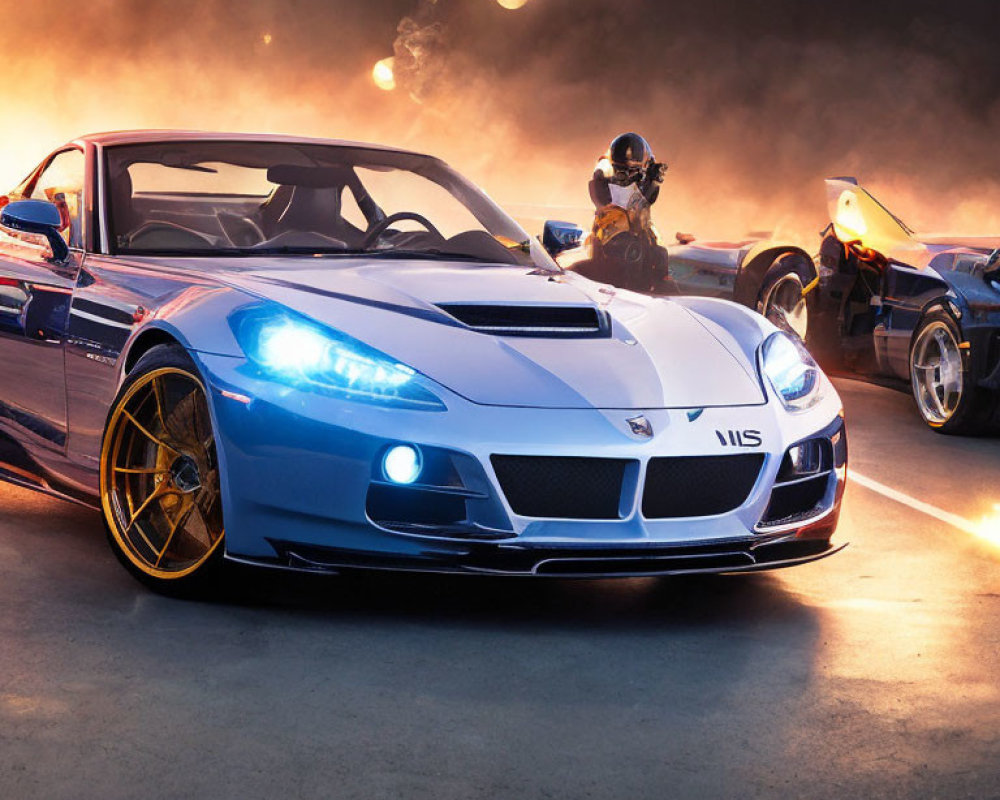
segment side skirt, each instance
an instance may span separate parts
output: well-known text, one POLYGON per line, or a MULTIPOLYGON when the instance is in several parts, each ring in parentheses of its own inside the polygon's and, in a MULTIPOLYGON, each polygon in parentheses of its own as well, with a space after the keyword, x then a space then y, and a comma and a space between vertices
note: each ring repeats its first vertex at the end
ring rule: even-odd
POLYGON ((0 482, 5 482, 35 491, 58 499, 99 510, 99 501, 82 492, 59 485, 54 485, 47 479, 27 452, 10 437, 0 431, 0 482))

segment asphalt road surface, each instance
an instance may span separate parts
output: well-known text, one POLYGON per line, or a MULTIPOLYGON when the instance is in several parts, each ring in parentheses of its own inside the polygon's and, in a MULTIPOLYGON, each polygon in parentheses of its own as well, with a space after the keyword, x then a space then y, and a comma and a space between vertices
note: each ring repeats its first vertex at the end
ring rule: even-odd
POLYGON ((0 488, 0 798, 453 798, 1000 797, 1000 507, 1000 440, 948 439, 922 428, 907 395, 851 381, 838 381, 849 415, 852 470, 870 482, 849 485, 838 538, 852 545, 828 560, 776 573, 728 577, 586 581, 421 577, 306 578, 259 572, 243 578, 228 598, 210 603, 178 602, 151 594, 133 581, 111 556, 95 513, 10 487, 0 488))

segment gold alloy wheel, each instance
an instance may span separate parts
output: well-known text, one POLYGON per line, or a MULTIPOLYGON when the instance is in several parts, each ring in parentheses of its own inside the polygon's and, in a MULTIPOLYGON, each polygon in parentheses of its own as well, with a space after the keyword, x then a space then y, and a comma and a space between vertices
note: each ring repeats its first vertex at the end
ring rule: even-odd
POLYGON ((158 579, 178 579, 191 574, 208 561, 224 539, 218 463, 205 390, 198 377, 179 367, 162 367, 142 375, 117 402, 105 433, 101 459, 101 494, 103 508, 112 536, 123 554, 141 572, 158 579))

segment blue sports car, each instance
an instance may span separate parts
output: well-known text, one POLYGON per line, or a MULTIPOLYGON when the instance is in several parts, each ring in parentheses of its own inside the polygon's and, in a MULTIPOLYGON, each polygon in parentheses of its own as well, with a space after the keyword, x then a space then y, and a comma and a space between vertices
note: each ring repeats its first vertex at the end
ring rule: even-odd
POLYGON ((840 399, 798 340, 737 303, 705 298, 654 299, 621 291, 564 271, 482 192, 437 158, 369 145, 277 136, 141 131, 85 136, 57 150, 0 202, 0 478, 102 508, 112 548, 126 568, 157 591, 188 592, 205 586, 228 561, 318 572, 360 568, 583 577, 743 571, 801 563, 830 554, 846 473, 846 438, 840 399))

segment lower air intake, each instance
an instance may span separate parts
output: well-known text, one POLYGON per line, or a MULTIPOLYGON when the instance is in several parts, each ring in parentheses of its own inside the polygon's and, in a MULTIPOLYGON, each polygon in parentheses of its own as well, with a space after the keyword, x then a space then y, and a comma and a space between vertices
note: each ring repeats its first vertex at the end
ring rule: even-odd
POLYGON ((582 519, 616 519, 620 517, 621 496, 627 460, 578 457, 538 457, 493 455, 491 460, 501 487, 511 507, 516 514, 529 517, 582 519))
POLYGON ((747 453, 723 456, 666 457, 651 459, 648 465, 642 505, 643 515, 649 519, 711 516, 732 511, 744 503, 755 485, 764 461, 764 454, 747 453))
POLYGON ((745 568, 755 563, 753 557, 747 553, 733 553, 681 558, 646 558, 620 559, 603 561, 599 559, 553 559, 542 562, 535 569, 535 574, 544 575, 584 576, 591 575, 617 575, 634 576, 664 574, 675 571, 717 570, 745 568))

